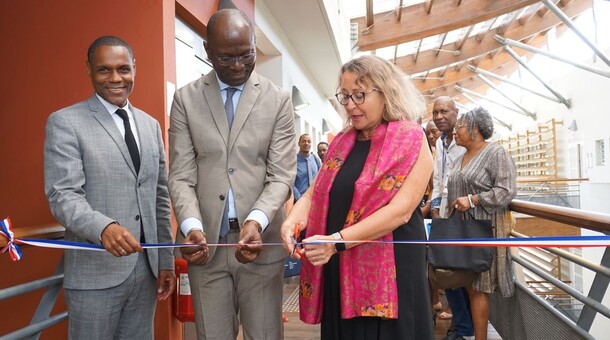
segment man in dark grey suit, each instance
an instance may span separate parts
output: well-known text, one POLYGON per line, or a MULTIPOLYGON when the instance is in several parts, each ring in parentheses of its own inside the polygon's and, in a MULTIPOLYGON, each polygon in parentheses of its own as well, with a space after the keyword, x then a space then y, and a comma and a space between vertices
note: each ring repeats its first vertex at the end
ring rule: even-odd
POLYGON ((153 339, 154 313, 157 299, 164 300, 172 293, 175 283, 172 251, 168 249, 143 251, 140 243, 172 243, 165 155, 159 123, 147 114, 131 105, 128 100, 134 84, 135 60, 130 46, 119 37, 105 36, 97 39, 89 47, 87 65, 95 94, 88 99, 53 113, 47 121, 44 149, 45 190, 53 216, 66 228, 65 240, 102 245, 107 251, 66 250, 64 287, 69 316, 69 338, 77 339, 153 339))
POLYGON ((194 248, 181 248, 184 257, 189 263, 189 276, 193 298, 198 338, 220 340, 236 338, 240 322, 243 327, 244 339, 283 339, 282 316, 282 276, 285 254, 281 246, 261 247, 260 242, 281 243, 280 226, 284 219, 283 204, 288 200, 296 171, 296 164, 293 149, 295 140, 294 115, 289 94, 253 72, 256 56, 253 27, 243 12, 232 9, 218 11, 210 19, 207 26, 208 38, 204 46, 214 70, 177 91, 173 103, 169 133, 170 172, 169 186, 174 208, 181 229, 176 241, 202 245, 194 248), (238 247, 206 247, 207 243, 239 243, 238 247))

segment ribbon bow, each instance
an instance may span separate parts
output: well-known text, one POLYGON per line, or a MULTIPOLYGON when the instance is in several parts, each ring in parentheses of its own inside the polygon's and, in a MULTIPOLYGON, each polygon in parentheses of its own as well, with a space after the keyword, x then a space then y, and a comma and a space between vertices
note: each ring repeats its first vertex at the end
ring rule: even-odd
POLYGON ((14 234, 11 229, 11 224, 10 219, 8 217, 0 222, 0 235, 5 237, 7 240, 7 245, 0 250, 0 253, 4 253, 8 251, 12 260, 17 261, 22 258, 22 254, 21 250, 17 244, 15 243, 14 234))

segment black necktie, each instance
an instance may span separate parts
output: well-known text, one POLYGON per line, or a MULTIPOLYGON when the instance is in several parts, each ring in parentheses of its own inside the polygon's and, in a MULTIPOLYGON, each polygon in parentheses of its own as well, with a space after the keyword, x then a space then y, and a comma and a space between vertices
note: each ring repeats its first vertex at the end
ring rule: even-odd
POLYGON ((140 164, 140 157, 135 138, 132 132, 128 116, 126 111, 122 109, 118 109, 115 113, 121 117, 123 121, 125 130, 125 141, 128 149, 135 168, 137 174, 139 172, 140 164))

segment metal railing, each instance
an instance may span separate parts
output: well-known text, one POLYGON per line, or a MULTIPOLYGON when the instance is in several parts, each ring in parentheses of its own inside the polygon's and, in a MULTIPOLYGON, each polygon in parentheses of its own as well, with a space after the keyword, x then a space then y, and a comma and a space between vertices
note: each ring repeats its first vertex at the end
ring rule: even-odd
MULTIPOLYGON (((67 319, 68 315, 67 310, 54 315, 50 315, 60 293, 63 281, 63 257, 57 266, 53 275, 43 278, 0 290, 0 301, 7 300, 11 298, 30 293, 42 289, 46 289, 29 324, 8 334, 0 335, 0 340, 27 339, 38 339, 42 331, 67 319)), ((32 238, 63 239, 65 230, 60 225, 46 225, 41 226, 22 228, 18 228, 14 230, 15 238, 32 238)), ((6 246, 6 240, 0 238, 0 247, 6 246)))
MULTIPOLYGON (((610 309, 601 303, 610 281, 610 252, 607 247, 599 264, 562 249, 554 248, 544 248, 544 252, 551 254, 557 259, 590 270, 596 274, 587 296, 572 286, 570 281, 562 280, 561 274, 550 274, 548 270, 542 269, 517 255, 512 255, 515 266, 533 273, 548 285, 552 285, 554 294, 537 294, 533 289, 520 282, 516 282, 516 295, 510 298, 503 298, 490 293, 490 321, 503 339, 591 339, 589 332, 594 319, 598 314, 610 319, 610 309), (561 306, 566 304, 573 305, 576 300, 582 308, 577 315, 568 313, 561 306), (560 295, 563 299, 550 301, 548 295, 560 295)), ((41 331, 67 319, 67 312, 49 316, 58 296, 63 278, 63 266, 61 262, 53 276, 0 290, 0 301, 43 288, 47 289, 29 325, 5 335, 0 335, 1 340, 26 338, 37 339, 41 331)), ((610 215, 551 205, 515 200, 511 204, 511 211, 547 220, 605 233, 610 233, 610 215)), ((63 238, 63 228, 57 226, 41 228, 32 228, 29 232, 24 228, 15 229, 16 237, 37 237, 63 238)), ((550 270, 557 270, 557 260, 550 260, 550 270)), ((512 237, 528 237, 512 231, 512 237)))
POLYGON ((518 191, 516 199, 520 200, 576 208, 580 208, 580 183, 588 181, 586 178, 550 178, 542 178, 538 179, 517 179, 517 186, 518 191))
MULTIPOLYGON (((526 271, 539 278, 543 288, 526 285, 522 282, 516 282, 516 293, 514 297, 505 299, 495 295, 491 297, 492 305, 490 312, 490 320, 503 339, 545 338, 562 339, 592 339, 590 332, 593 321, 598 314, 606 318, 610 318, 610 308, 601 304, 610 280, 610 253, 606 247, 601 263, 596 263, 563 249, 555 248, 536 248, 553 255, 549 258, 556 258, 591 271, 596 274, 587 296, 574 287, 571 281, 562 279, 561 272, 556 270, 562 266, 553 260, 537 263, 530 258, 513 253, 512 258, 517 271, 526 271), (529 319, 528 315, 536 315, 535 322, 529 319), (549 290, 552 294, 539 293, 545 289, 549 290)), ((610 215, 591 212, 576 209, 530 202, 514 200, 511 205, 511 211, 551 221, 605 233, 610 232, 610 215)), ((510 235, 516 237, 528 237, 514 231, 510 235)), ((540 259, 545 258, 541 254, 540 259)))

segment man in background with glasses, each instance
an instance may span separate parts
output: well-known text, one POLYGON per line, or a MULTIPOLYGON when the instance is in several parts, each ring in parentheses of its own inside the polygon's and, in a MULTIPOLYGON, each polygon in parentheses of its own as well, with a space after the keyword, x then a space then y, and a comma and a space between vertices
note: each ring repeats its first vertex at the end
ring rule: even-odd
MULTIPOLYGON (((431 196, 431 218, 446 218, 452 207, 447 207, 447 181, 452 171, 460 169, 463 156, 466 152, 465 148, 456 144, 453 135, 457 120, 458 110, 453 99, 447 96, 441 96, 436 99, 433 105, 432 119, 442 134, 436 141, 433 176, 433 190, 431 196)), ((453 315, 452 324, 445 339, 452 340, 475 335, 471 317, 468 293, 465 288, 445 289, 446 296, 453 315)))
POLYGON ((289 199, 296 172, 296 160, 293 153, 293 144, 295 139, 294 116, 290 95, 253 71, 256 59, 256 51, 253 27, 245 14, 235 8, 217 11, 210 19, 207 26, 208 36, 204 46, 214 70, 177 91, 173 102, 169 132, 170 173, 169 186, 174 209, 180 228, 176 242, 193 243, 201 246, 181 249, 182 255, 189 263, 189 277, 193 298, 198 339, 236 339, 241 322, 244 339, 283 339, 282 312, 283 272, 285 253, 282 247, 262 247, 261 243, 281 243, 280 227, 284 217, 283 205, 289 199), (216 243, 234 245, 218 247, 206 245, 216 243))

